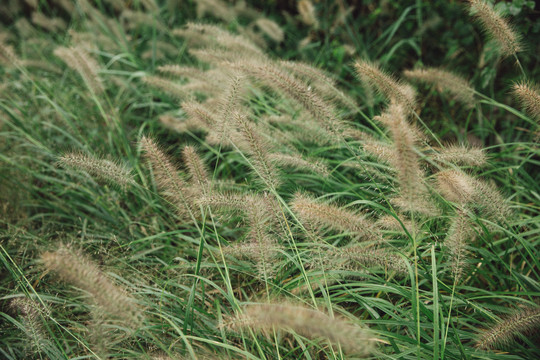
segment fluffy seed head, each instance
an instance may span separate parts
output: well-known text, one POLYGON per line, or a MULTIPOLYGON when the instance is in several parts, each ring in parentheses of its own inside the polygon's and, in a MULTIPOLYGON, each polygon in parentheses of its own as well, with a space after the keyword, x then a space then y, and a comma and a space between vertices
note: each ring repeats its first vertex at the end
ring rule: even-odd
POLYGON ((468 252, 466 248, 468 244, 472 243, 476 237, 476 233, 472 224, 464 211, 459 210, 457 216, 453 219, 449 229, 448 234, 444 241, 444 245, 448 250, 450 263, 452 274, 456 282, 460 280, 467 267, 467 260, 468 252))
POLYGON ((335 100, 352 109, 356 108, 356 101, 347 95, 338 88, 335 80, 330 77, 325 71, 312 65, 306 63, 295 61, 287 61, 283 60, 278 63, 284 68, 291 72, 294 76, 300 79, 310 86, 313 90, 318 92, 321 97, 326 100, 335 100))
POLYGON ((99 65, 84 48, 77 46, 68 48, 62 47, 56 48, 53 54, 63 60, 69 67, 78 72, 83 79, 89 89, 96 94, 101 94, 104 90, 103 85, 98 73, 99 71, 99 65))
POLYGON ((521 50, 521 48, 519 36, 507 21, 500 15, 484 0, 468 0, 470 8, 488 36, 496 42, 499 47, 501 55, 505 56, 510 56, 515 54, 521 50))
POLYGON ((47 337, 47 333, 43 325, 41 318, 46 313, 46 309, 38 302, 27 298, 14 298, 9 304, 11 308, 17 312, 20 316, 23 327, 23 330, 28 342, 28 351, 34 354, 41 353, 46 347, 50 347, 50 342, 47 337))
POLYGON ((334 107, 325 101, 307 85, 291 76, 282 70, 277 66, 270 63, 258 62, 251 63, 244 62, 237 65, 244 71, 251 75, 256 79, 261 81, 266 85, 271 88, 285 94, 306 109, 320 125, 336 136, 340 136, 343 131, 344 126, 336 116, 334 107))
POLYGON ((84 171, 98 178, 120 186, 121 188, 125 188, 129 185, 135 184, 130 171, 126 166, 110 160, 96 158, 92 156, 80 153, 68 153, 61 156, 58 160, 59 164, 65 167, 69 167, 84 171))
POLYGON ((381 241, 382 239, 378 229, 372 221, 350 210, 345 209, 338 206, 319 202, 310 197, 297 192, 291 204, 291 208, 298 216, 303 223, 310 224, 314 227, 324 227, 344 233, 348 233, 358 239, 381 241))
POLYGON ((196 2, 197 8, 196 7, 197 18, 203 18, 207 14, 211 15, 226 22, 230 22, 234 20, 236 16, 234 9, 228 5, 225 1, 219 0, 199 0, 196 2))
POLYGON ((272 40, 278 43, 282 42, 284 38, 284 33, 280 26, 275 22, 271 20, 264 18, 258 18, 255 22, 258 28, 272 40))
POLYGON ((479 167, 485 165, 487 161, 487 157, 484 150, 480 148, 469 147, 455 144, 447 146, 439 152, 433 156, 434 160, 435 160, 444 164, 451 163, 457 165, 465 165, 479 167))
POLYGON ((239 147, 249 155, 249 159, 254 171, 264 184, 271 189, 275 189, 279 186, 281 182, 278 176, 278 172, 270 156, 269 151, 270 145, 260 134, 252 123, 251 124, 245 115, 238 113, 234 113, 232 117, 235 125, 240 136, 240 141, 237 141, 239 147))
POLYGON ((445 170, 437 173, 437 181, 438 189, 445 198, 451 201, 461 204, 465 204, 473 200, 475 189, 475 182, 471 177, 460 171, 454 170, 445 170))
POLYGON ((185 146, 182 152, 183 158, 189 173, 191 177, 191 182, 204 190, 209 183, 210 179, 206 166, 194 147, 192 146, 185 146))
POLYGON ((154 140, 144 135, 138 143, 147 161, 152 167, 157 185, 166 199, 168 199, 177 210, 179 216, 185 219, 191 219, 193 208, 193 199, 186 183, 180 177, 176 167, 165 153, 160 148, 154 140))
POLYGON ((529 83, 517 83, 513 85, 513 94, 516 99, 520 102, 530 116, 537 121, 540 122, 540 89, 535 84, 529 83))
POLYGON ((144 76, 142 79, 144 83, 145 83, 152 87, 160 89, 174 98, 180 100, 185 99, 189 99, 193 96, 184 88, 184 86, 177 83, 161 77, 153 76, 144 76))
POLYGON ((498 221, 505 221, 512 214, 506 202, 494 184, 477 179, 458 170, 445 170, 437 173, 437 185, 440 192, 445 198, 469 209, 474 209, 479 211, 486 217, 498 221))
POLYGON ((11 45, 6 44, 3 40, 4 39, 0 39, 0 64, 6 66, 10 66, 17 65, 20 61, 14 49, 11 45))
POLYGON ((453 95, 458 100, 468 107, 473 107, 475 103, 474 98, 474 90, 470 85, 468 81, 446 70, 435 68, 423 68, 425 69, 407 70, 403 73, 407 78, 435 85, 439 91, 447 91, 453 95))
POLYGON ((488 350, 498 349, 509 345, 516 340, 516 336, 519 334, 524 335, 534 334, 540 327, 540 306, 532 306, 518 310, 512 315, 510 315, 502 319, 491 327, 483 331, 476 342, 476 347, 481 349, 488 350))
POLYGON ((340 317, 332 317, 320 311, 303 306, 296 306, 285 303, 277 303, 273 304, 251 304, 244 307, 242 314, 240 314, 228 324, 230 328, 250 328, 262 331, 270 331, 274 328, 292 331, 302 336, 314 339, 319 338, 326 338, 333 344, 340 344, 346 353, 366 356, 370 353, 372 346, 372 338, 367 330, 351 323, 347 319, 340 317))
POLYGON ((182 104, 182 110, 184 110, 188 118, 190 124, 192 124, 194 128, 199 128, 204 130, 209 131, 215 128, 218 123, 218 117, 214 114, 203 105, 199 103, 192 101, 184 101, 182 104))
POLYGON ((394 272, 400 276, 406 276, 408 272, 406 264, 402 257, 388 249, 382 248, 373 248, 360 245, 354 245, 341 248, 336 248, 322 253, 323 261, 325 265, 334 270, 339 269, 368 272, 372 268, 379 268, 385 270, 385 272, 394 272))
POLYGON ((276 153, 274 154, 270 154, 270 158, 276 165, 284 167, 289 167, 308 170, 318 174, 324 177, 329 177, 330 173, 327 167, 322 163, 318 161, 313 161, 304 159, 301 155, 297 154, 292 155, 290 154, 280 154, 276 153))
POLYGON ((407 121, 407 113, 402 106, 395 103, 390 105, 385 113, 375 119, 381 122, 389 129, 393 144, 392 153, 386 155, 390 164, 394 167, 397 172, 397 181, 399 188, 399 196, 392 200, 395 204, 403 210, 409 212, 414 212, 429 215, 433 215, 437 210, 430 198, 429 192, 424 179, 424 173, 420 165, 420 160, 415 148, 418 141, 421 135, 418 130, 407 121))
POLYGON ((65 21, 60 18, 50 18, 46 16, 42 13, 37 11, 32 13, 31 17, 33 23, 52 33, 56 33, 65 30, 67 27, 65 21))
POLYGON ((416 94, 414 90, 410 85, 402 83, 397 80, 392 76, 384 72, 376 65, 364 60, 358 60, 355 64, 355 68, 360 79, 366 82, 372 87, 378 90, 379 92, 393 103, 401 104, 409 111, 414 109, 416 100, 415 101, 416 94))
POLYGON ((143 319, 142 312, 133 300, 124 289, 114 284, 93 262, 80 252, 74 251, 61 244, 58 250, 51 252, 42 253, 41 260, 46 270, 53 273, 60 279, 83 290, 89 294, 93 303, 98 306, 101 310, 105 311, 110 318, 117 318, 135 328, 139 326, 143 319))
POLYGON ((300 0, 297 5, 297 8, 303 23, 309 26, 318 27, 318 22, 315 11, 315 8, 313 4, 310 0, 300 0))

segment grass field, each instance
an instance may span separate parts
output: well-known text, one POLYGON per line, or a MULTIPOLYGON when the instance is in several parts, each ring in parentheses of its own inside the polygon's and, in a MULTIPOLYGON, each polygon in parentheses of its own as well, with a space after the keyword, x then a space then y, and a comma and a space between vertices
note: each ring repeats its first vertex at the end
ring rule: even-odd
POLYGON ((501 359, 540 359, 540 256, 540 151, 538 147, 540 112, 540 22, 533 2, 457 2, 319 1, 131 0, 5 0, 0 5, 0 255, 0 359, 501 359))

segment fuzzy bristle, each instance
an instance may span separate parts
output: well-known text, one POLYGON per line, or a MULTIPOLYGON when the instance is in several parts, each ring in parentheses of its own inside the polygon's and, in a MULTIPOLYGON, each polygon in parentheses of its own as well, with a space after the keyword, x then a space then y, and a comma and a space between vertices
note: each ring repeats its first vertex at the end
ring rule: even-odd
POLYGON ((47 350, 52 350, 51 342, 48 338, 46 330, 43 324, 42 317, 47 315, 48 311, 39 303, 37 301, 26 298, 14 298, 9 304, 11 308, 20 315, 22 327, 23 330, 28 342, 27 347, 28 354, 34 354, 47 353, 47 350))
POLYGON ((484 150, 480 148, 477 148, 460 145, 449 145, 444 148, 434 155, 433 159, 444 164, 448 164, 463 165, 480 167, 485 165, 487 161, 487 157, 484 150))
POLYGON ((264 18, 260 18, 255 21, 255 23, 259 29, 271 39, 277 43, 281 43, 284 39, 285 35, 284 32, 278 24, 271 20, 264 18))
POLYGON ((314 339, 319 338, 326 338, 333 344, 340 344, 346 353, 364 356, 368 355, 371 351, 372 347, 372 338, 367 330, 351 323, 347 319, 340 317, 332 317, 320 311, 303 306, 296 306, 285 303, 251 304, 245 306, 242 313, 228 323, 229 327, 233 329, 244 328, 250 328, 261 331, 270 331, 275 328, 294 332, 302 336, 314 339))
POLYGON ((317 28, 319 24, 316 16, 314 4, 309 0, 300 0, 297 4, 297 8, 301 18, 302 22, 307 25, 317 28))
POLYGON ((144 76, 142 79, 144 83, 152 87, 160 89, 174 98, 179 100, 186 99, 190 99, 192 96, 192 94, 184 88, 184 86, 177 83, 161 77, 153 76, 144 76))
POLYGON ((387 272, 394 272, 400 276, 406 276, 408 272, 406 264, 403 258, 388 249, 382 248, 372 248, 360 245, 354 245, 341 248, 338 248, 326 251, 321 254, 323 263, 329 269, 335 270, 340 269, 345 270, 367 272, 372 268, 380 268, 387 272))
POLYGON ((58 160, 59 164, 65 167, 69 167, 84 171, 98 178, 120 186, 122 188, 135 184, 130 170, 126 166, 110 160, 97 158, 92 156, 80 153, 68 153, 61 156, 58 160))
POLYGON ((413 88, 409 85, 401 83, 392 76, 384 72, 376 65, 370 62, 363 60, 358 60, 355 64, 355 68, 360 79, 365 81, 372 87, 378 90, 385 97, 395 103, 404 105, 409 110, 413 110, 416 102, 416 94, 413 88))
POLYGON ((499 192, 495 185, 483 181, 472 177, 461 171, 455 170, 445 170, 437 173, 437 181, 438 189, 445 198, 462 206, 480 211, 486 217, 498 221, 506 221, 511 212, 505 200, 499 192))
POLYGON ((333 134, 339 137, 343 130, 343 123, 337 118, 335 109, 333 105, 325 101, 316 93, 310 89, 310 87, 294 78, 273 64, 260 62, 252 63, 239 63, 238 65, 241 69, 253 76, 258 80, 263 81, 265 85, 282 93, 286 94, 289 98, 293 99, 306 109, 318 122, 319 124, 333 134))
POLYGON ((291 204, 293 211, 297 214, 301 221, 310 224, 315 227, 326 227, 343 233, 347 233, 356 238, 361 239, 375 241, 381 241, 381 236, 375 224, 364 216, 350 210, 334 205, 322 203, 310 197, 303 194, 297 193, 294 198, 291 204))
POLYGON ((481 334, 479 338, 476 342, 476 347, 480 349, 488 350, 504 348, 516 340, 517 335, 526 335, 535 333, 540 327, 540 306, 532 306, 518 310, 512 315, 507 316, 490 328, 485 329, 481 334))
POLYGON ((455 74, 445 70, 437 68, 422 68, 424 69, 407 70, 403 73, 407 78, 435 85, 439 91, 446 91, 453 95, 458 100, 468 107, 473 107, 475 103, 474 96, 474 90, 471 86, 468 81, 455 74))
POLYGON ((160 148, 154 140, 144 135, 138 143, 147 161, 152 167, 157 185, 162 192, 165 198, 167 198, 177 210, 179 215, 184 219, 188 219, 192 216, 193 200, 187 185, 179 175, 176 167, 165 153, 160 148))
POLYGON ((376 119, 381 122, 390 130, 390 134, 393 141, 393 146, 392 153, 387 155, 389 163, 397 170, 397 180, 399 187, 399 196, 392 201, 405 212, 413 212, 430 215, 438 212, 430 197, 429 192, 424 177, 424 173, 420 165, 420 161, 415 148, 419 140, 419 131, 407 121, 407 113, 401 105, 391 104, 385 113, 376 119))
POLYGON ((498 14, 486 0, 468 0, 471 10, 475 13, 472 15, 478 19, 487 35, 496 42, 500 50, 501 55, 506 56, 510 56, 515 54, 521 50, 521 46, 519 36, 508 22, 508 21, 498 14))
POLYGON ((116 285, 89 259, 81 253, 73 250, 61 245, 59 249, 53 252, 46 252, 42 254, 41 260, 46 270, 53 273, 60 279, 81 289, 89 294, 93 303, 98 306, 101 310, 106 312, 108 317, 113 318, 117 318, 135 329, 139 326, 143 320, 142 312, 140 308, 124 289, 116 285))
POLYGON ((514 97, 521 103, 527 113, 534 119, 540 123, 540 89, 535 84, 529 83, 515 83, 512 88, 514 97))
POLYGON ((210 181, 210 177, 206 168, 206 166, 194 146, 185 146, 182 152, 184 161, 191 177, 191 182, 197 186, 204 190, 208 185, 210 181))
POLYGON ((71 68, 79 73, 90 90, 95 94, 99 94, 104 92, 104 87, 101 79, 99 75, 99 65, 86 50, 81 47, 77 46, 68 48, 63 47, 59 47, 54 50, 54 55, 61 59, 71 68))
POLYGON ((457 216, 453 219, 449 229, 448 234, 444 241, 444 245, 448 249, 449 253, 452 274, 454 278, 454 281, 458 282, 467 268, 467 260, 468 252, 466 248, 468 244, 472 243, 476 237, 476 233, 472 224, 464 211, 459 210, 457 216))
POLYGON ((259 133, 253 124, 251 124, 244 114, 236 113, 233 116, 233 120, 240 135, 241 140, 238 145, 244 151, 248 154, 252 166, 257 175, 262 181, 266 185, 271 189, 276 189, 282 183, 277 175, 277 170, 274 163, 271 158, 269 152, 269 144, 259 133))
POLYGON ((289 154, 283 154, 273 153, 275 154, 270 154, 270 158, 276 165, 285 167, 289 167, 308 170, 318 174, 324 177, 329 177, 330 173, 327 167, 322 163, 318 161, 312 161, 304 159, 300 155, 296 154, 293 155, 289 154))

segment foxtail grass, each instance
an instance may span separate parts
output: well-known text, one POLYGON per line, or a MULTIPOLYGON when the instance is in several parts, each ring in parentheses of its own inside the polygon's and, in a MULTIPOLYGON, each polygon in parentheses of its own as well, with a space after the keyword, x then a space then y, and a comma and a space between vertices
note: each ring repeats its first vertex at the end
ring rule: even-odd
POLYGON ((62 245, 55 251, 44 252, 41 257, 41 261, 45 269, 63 281, 72 285, 82 290, 88 294, 91 302, 100 308, 100 310, 106 313, 109 319, 118 319, 132 328, 137 329, 142 323, 144 317, 142 310, 126 290, 115 284, 100 270, 98 266, 85 255, 79 252, 62 245))
POLYGON ((373 349, 373 338, 366 329, 354 324, 343 318, 336 316, 332 317, 320 311, 303 306, 297 306, 285 303, 271 303, 269 304, 250 304, 245 306, 239 315, 228 322, 228 327, 233 329, 242 328, 250 328, 263 331, 270 331, 274 329, 284 329, 312 339, 326 338, 333 344, 339 344, 346 353, 362 356, 368 356, 373 349))
POLYGON ((488 37, 494 40, 497 44, 500 51, 501 55, 506 56, 514 55, 522 49, 518 33, 514 30, 507 20, 494 10, 492 6, 485 0, 469 0, 469 5, 474 17, 479 21, 488 37))
POLYGON ((135 184, 129 168, 128 167, 117 162, 105 159, 101 159, 81 153, 74 152, 70 153, 66 153, 58 158, 58 163, 62 166, 84 171, 101 180, 103 180, 116 185, 124 189, 129 186, 135 184))
POLYGON ((524 336, 537 333, 537 332, 540 327, 540 306, 530 306, 516 311, 511 315, 505 317, 498 322, 487 328, 482 332, 476 342, 476 348, 487 350, 498 349, 502 349, 507 347, 517 340, 518 335, 524 336))

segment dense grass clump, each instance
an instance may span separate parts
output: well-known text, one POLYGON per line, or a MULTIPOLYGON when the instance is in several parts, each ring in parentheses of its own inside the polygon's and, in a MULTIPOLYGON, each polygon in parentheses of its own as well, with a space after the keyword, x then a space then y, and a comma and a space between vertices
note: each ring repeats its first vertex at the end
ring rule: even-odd
POLYGON ((284 2, 145 0, 3 1, 0 7, 0 258, 3 270, 0 279, 0 359, 77 359, 532 359, 540 357, 539 255, 540 229, 540 178, 539 165, 540 73, 537 37, 540 26, 531 7, 477 0, 462 3, 419 1, 410 6, 395 2, 284 2))

